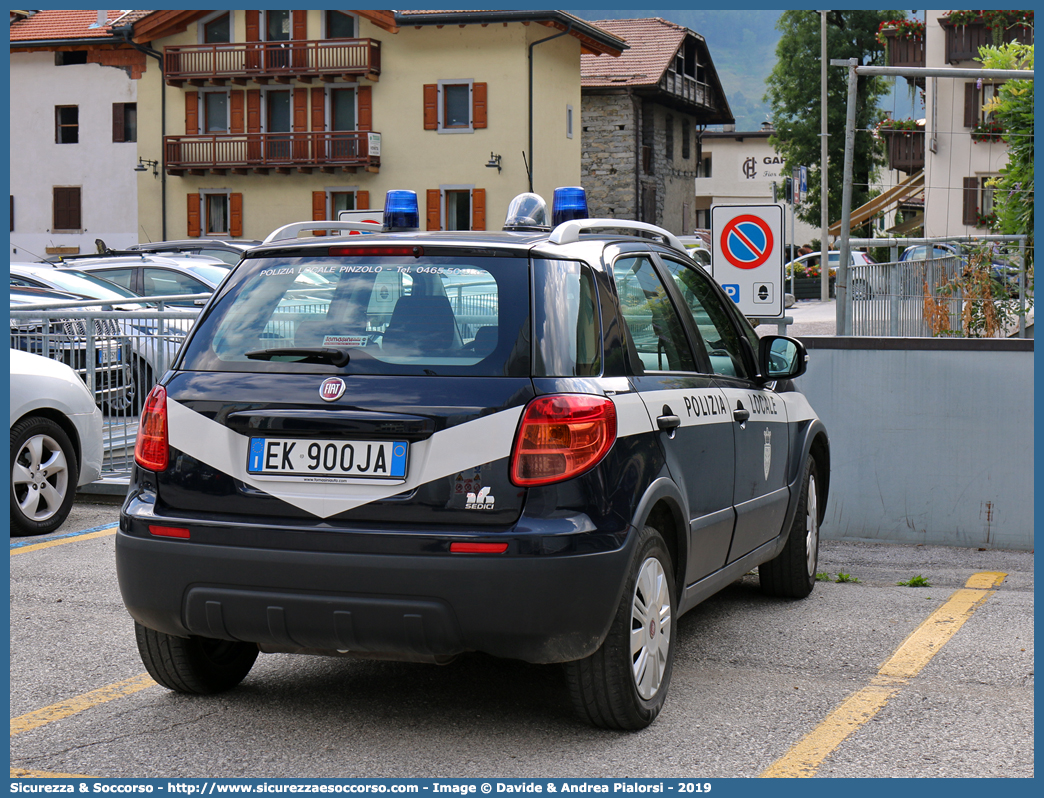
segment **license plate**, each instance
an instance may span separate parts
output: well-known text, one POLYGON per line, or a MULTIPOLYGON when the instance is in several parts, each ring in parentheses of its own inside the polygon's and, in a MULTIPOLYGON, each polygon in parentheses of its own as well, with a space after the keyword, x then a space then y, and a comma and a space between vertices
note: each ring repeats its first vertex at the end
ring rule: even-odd
POLYGON ((302 477, 381 479, 403 480, 406 475, 408 443, 399 441, 356 441, 312 439, 250 438, 247 470, 251 474, 302 477))
POLYGON ((120 345, 110 346, 97 347, 96 354, 97 352, 98 365, 102 366, 122 362, 121 349, 120 345))

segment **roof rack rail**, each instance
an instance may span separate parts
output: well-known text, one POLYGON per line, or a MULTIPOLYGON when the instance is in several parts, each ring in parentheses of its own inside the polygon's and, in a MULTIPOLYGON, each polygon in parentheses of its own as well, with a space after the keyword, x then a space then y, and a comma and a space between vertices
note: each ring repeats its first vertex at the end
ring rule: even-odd
POLYGON ((615 219, 592 219, 577 219, 564 222, 555 227, 549 238, 549 243, 558 244, 573 243, 579 241, 580 233, 584 231, 602 229, 619 229, 650 233, 662 237, 667 244, 684 252, 684 246, 676 236, 665 229, 646 223, 634 221, 615 219))
POLYGON ((343 221, 336 220, 314 221, 315 220, 288 224, 281 227, 272 232, 263 240, 262 244, 268 244, 273 242, 298 238, 299 233, 311 230, 342 230, 371 233, 378 233, 383 232, 383 225, 375 223, 343 221))

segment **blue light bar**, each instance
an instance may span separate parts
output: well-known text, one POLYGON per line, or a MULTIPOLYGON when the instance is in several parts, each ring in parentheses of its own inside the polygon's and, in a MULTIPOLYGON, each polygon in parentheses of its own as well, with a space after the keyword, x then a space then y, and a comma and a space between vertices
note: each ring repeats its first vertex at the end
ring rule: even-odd
POLYGON ((554 226, 575 219, 584 219, 589 217, 586 193, 582 187, 560 187, 555 189, 552 204, 552 222, 554 226))
POLYGON ((387 192, 383 218, 384 230, 389 231, 414 230, 419 229, 419 207, 416 192, 407 190, 391 190, 387 192))

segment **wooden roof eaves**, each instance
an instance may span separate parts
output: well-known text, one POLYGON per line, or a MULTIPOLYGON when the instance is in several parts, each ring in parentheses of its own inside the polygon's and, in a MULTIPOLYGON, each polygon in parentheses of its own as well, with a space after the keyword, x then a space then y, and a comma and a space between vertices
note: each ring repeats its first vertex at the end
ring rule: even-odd
POLYGON ((209 14, 210 10, 160 10, 153 13, 134 23, 132 39, 135 43, 142 44, 164 38, 185 31, 190 24, 209 14))

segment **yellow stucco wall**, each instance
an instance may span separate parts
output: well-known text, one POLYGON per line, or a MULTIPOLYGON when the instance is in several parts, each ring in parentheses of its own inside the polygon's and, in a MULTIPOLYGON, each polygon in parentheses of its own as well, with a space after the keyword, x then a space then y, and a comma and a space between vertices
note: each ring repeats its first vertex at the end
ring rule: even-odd
MULTIPOLYGON (((528 45, 557 32, 539 24, 507 24, 404 28, 393 34, 360 19, 359 37, 381 40, 381 74, 378 83, 360 79, 360 85, 372 85, 373 130, 382 134, 381 172, 290 173, 166 176, 168 240, 187 236, 187 195, 211 188, 243 193, 244 238, 262 238, 283 224, 312 218, 311 192, 326 189, 369 191, 370 208, 382 208, 388 189, 411 189, 419 194, 423 226, 425 190, 449 186, 469 186, 486 189, 486 229, 500 229, 509 199, 530 188, 522 153, 528 156, 528 45), (488 127, 464 134, 445 134, 423 129, 423 86, 442 79, 470 79, 488 85, 488 127), (502 155, 503 172, 485 166, 492 152, 502 155)), ((574 37, 564 36, 534 47, 534 152, 532 158, 535 191, 550 201, 555 186, 580 184, 580 44, 574 37), (573 137, 566 137, 567 106, 573 107, 573 137)), ((162 86, 156 62, 152 59, 138 89, 139 119, 138 155, 159 160, 162 136, 160 117, 162 86)), ((161 182, 149 172, 138 177, 141 240, 161 238, 161 182)), ((198 87, 166 87, 167 136, 185 133, 185 93, 198 87)), ((151 43, 155 49, 199 42, 195 22, 184 33, 151 43)), ((320 39, 321 11, 309 11, 307 38, 320 39)), ((244 12, 236 11, 233 23, 233 39, 244 41, 244 12)), ((228 88, 259 88, 254 83, 228 88)), ((327 86, 340 87, 352 85, 338 81, 327 86)))

